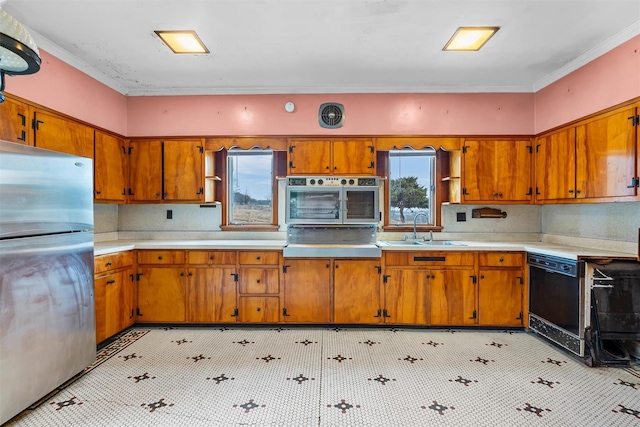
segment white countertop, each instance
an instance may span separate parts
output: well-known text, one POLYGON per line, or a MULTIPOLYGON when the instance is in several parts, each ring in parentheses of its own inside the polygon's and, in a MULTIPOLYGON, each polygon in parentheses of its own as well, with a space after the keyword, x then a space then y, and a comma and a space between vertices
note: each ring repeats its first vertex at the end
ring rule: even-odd
MULTIPOLYGON (((465 246, 447 246, 441 245, 426 246, 418 245, 396 246, 381 246, 382 251, 465 251, 469 250, 478 251, 521 251, 532 252, 571 259, 612 257, 619 258, 636 259, 635 255, 628 253, 599 249, 540 242, 498 242, 468 241, 455 241, 465 246)), ((138 241, 130 240, 115 240, 96 243, 94 249, 94 255, 100 255, 136 249, 164 249, 177 250, 181 249, 206 250, 282 250, 287 241, 282 240, 142 240, 138 241)))

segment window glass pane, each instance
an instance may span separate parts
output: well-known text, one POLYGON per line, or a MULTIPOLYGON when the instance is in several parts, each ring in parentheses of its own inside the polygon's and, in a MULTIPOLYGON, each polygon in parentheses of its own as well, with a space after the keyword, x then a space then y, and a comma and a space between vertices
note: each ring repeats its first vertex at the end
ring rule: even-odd
POLYGON ((272 215, 272 168, 273 158, 271 150, 228 150, 228 194, 227 198, 228 214, 228 224, 271 224, 273 220, 272 215))
POLYGON ((416 215, 421 214, 417 219, 417 224, 434 224, 431 207, 434 200, 435 153, 433 150, 391 150, 389 163, 390 177, 389 224, 403 225, 412 224, 416 215))

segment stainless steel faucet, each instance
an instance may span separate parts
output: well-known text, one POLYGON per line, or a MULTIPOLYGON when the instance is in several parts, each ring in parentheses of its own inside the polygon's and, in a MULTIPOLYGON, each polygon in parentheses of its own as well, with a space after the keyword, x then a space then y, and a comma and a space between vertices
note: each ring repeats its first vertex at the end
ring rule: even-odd
MULTIPOLYGON (((419 212, 414 216, 413 227, 413 239, 416 240, 417 240, 417 230, 416 232, 417 226, 417 218, 423 215, 428 222, 429 218, 427 214, 423 212, 419 212)), ((431 235, 431 240, 432 238, 432 233, 431 235)))

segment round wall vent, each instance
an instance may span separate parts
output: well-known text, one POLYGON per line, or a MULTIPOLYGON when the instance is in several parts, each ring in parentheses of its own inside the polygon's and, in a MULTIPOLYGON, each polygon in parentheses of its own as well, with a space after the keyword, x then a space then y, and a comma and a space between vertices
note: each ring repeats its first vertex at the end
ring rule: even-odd
POLYGON ((319 109, 319 123, 321 127, 333 129, 342 127, 344 123, 345 118, 344 105, 337 103, 323 103, 319 109))

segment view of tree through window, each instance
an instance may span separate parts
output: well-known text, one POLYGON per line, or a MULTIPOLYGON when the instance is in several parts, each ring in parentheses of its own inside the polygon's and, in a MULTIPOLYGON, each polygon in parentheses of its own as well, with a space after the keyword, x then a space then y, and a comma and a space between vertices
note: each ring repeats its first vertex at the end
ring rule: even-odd
POLYGON ((390 183, 389 218, 388 223, 398 225, 413 224, 415 216, 419 213, 426 214, 418 218, 417 224, 433 224, 433 220, 431 207, 434 200, 434 191, 435 154, 434 150, 392 150, 389 155, 390 183))
POLYGON ((272 170, 273 156, 271 150, 229 150, 227 158, 228 182, 228 224, 272 224, 272 170))

